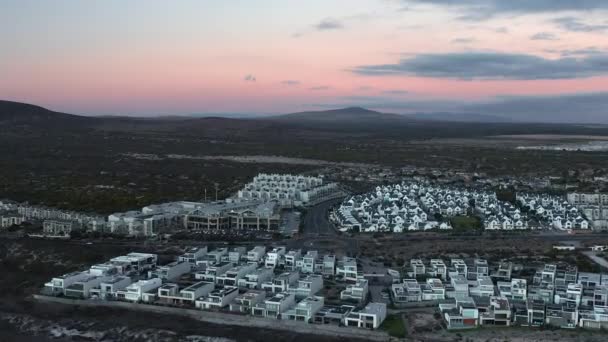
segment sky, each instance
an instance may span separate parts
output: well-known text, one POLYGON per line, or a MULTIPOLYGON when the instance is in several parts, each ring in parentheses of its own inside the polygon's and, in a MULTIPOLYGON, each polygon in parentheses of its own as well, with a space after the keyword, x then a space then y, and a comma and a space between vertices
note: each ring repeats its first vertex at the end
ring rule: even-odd
POLYGON ((608 117, 608 0, 340 0, 52 0, 2 0, 0 10, 0 98, 37 104, 59 111, 88 115, 123 115, 144 116, 207 113, 248 113, 269 114, 357 106, 397 113, 451 111, 504 115, 565 116, 576 122, 577 116, 608 117))

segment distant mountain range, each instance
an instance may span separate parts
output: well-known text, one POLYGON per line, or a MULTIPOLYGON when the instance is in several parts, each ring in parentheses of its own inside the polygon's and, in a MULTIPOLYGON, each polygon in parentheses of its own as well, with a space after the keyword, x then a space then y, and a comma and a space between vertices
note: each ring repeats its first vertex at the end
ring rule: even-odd
MULTIPOLYGON (((455 113, 445 112, 404 114, 384 113, 359 107, 351 107, 331 110, 302 112, 280 115, 248 114, 198 114, 175 116, 145 117, 113 116, 84 116, 68 114, 52 111, 36 105, 7 101, 0 101, 0 123, 31 126, 44 125, 54 126, 61 125, 69 127, 74 126, 91 126, 112 124, 120 122, 124 124, 151 125, 162 121, 165 125, 195 125, 207 125, 212 122, 224 125, 267 125, 272 124, 305 126, 324 125, 365 126, 371 128, 382 126, 392 126, 428 124, 433 122, 456 123, 501 123, 510 124, 533 123, 543 123, 534 120, 534 117, 516 116, 507 117, 503 116, 496 116, 474 113, 455 113)), ((549 124, 555 122, 543 122, 549 124)))

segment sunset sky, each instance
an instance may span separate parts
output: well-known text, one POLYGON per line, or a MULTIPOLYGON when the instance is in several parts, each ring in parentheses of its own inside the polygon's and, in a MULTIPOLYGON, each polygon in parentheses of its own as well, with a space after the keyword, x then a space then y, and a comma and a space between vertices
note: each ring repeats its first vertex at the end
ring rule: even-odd
POLYGON ((2 0, 0 11, 0 98, 37 104, 56 110, 86 115, 119 114, 135 116, 202 113, 274 113, 324 109, 356 105, 390 112, 461 111, 496 111, 505 115, 528 103, 540 108, 565 108, 573 112, 584 108, 601 111, 608 108, 608 0, 198 0, 52 0, 2 0))

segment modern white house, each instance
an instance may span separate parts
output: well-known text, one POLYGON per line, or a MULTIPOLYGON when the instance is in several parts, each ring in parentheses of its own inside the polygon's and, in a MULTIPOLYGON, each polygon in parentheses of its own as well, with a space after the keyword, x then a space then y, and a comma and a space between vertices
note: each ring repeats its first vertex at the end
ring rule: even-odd
POLYGON ((268 281, 272 278, 274 274, 273 269, 269 268, 261 267, 257 269, 246 274, 238 280, 237 284, 239 288, 260 289, 262 284, 263 283, 268 281))
POLYGON ((281 314, 282 319, 307 322, 308 323, 312 322, 313 317, 319 312, 324 305, 324 297, 314 296, 309 296, 299 302, 292 308, 286 311, 281 314))
POLYGON ((286 252, 286 248, 284 247, 276 247, 266 253, 265 263, 265 267, 274 268, 276 268, 282 260, 282 259, 286 252))
POLYGON ((277 276, 270 281, 262 283, 261 288, 270 292, 274 293, 278 293, 285 292, 292 286, 296 284, 299 279, 300 274, 296 271, 297 272, 285 272, 277 276))
POLYGON ((340 293, 340 299, 346 301, 353 301, 359 303, 364 302, 367 298, 369 290, 368 283, 368 279, 358 279, 355 284, 351 284, 347 285, 346 289, 340 293))
POLYGON ((238 287, 228 287, 228 286, 221 289, 210 292, 206 297, 200 298, 195 301, 195 307, 201 309, 207 309, 205 310, 213 309, 218 310, 222 308, 226 307, 238 296, 239 292, 238 287))
POLYGON ((217 285, 222 286, 238 286, 239 281, 247 275, 256 270, 256 264, 245 264, 237 266, 231 268, 224 273, 216 277, 215 281, 217 285))
POLYGON ((336 274, 339 278, 341 276, 345 281, 356 282, 358 278, 358 268, 356 259, 352 258, 344 257, 338 264, 336 270, 336 274))
POLYGON ((283 292, 276 294, 270 298, 268 298, 262 303, 258 304, 252 308, 252 315, 256 316, 273 318, 277 318, 283 313, 295 306, 295 298, 294 294, 283 292))
POLYGON ((159 278, 165 281, 173 281, 178 279, 191 271, 191 264, 187 262, 183 261, 175 261, 166 265, 160 266, 155 269, 148 272, 148 278, 159 278))
POLYGON ((318 293, 323 287, 323 276, 314 274, 310 274, 299 279, 295 285, 288 287, 288 292, 293 293, 296 297, 298 299, 312 296, 318 293))
POLYGON ((126 300, 135 302, 140 301, 147 301, 148 293, 153 293, 154 298, 156 295, 156 291, 162 284, 162 280, 159 278, 151 278, 153 279, 140 280, 127 286, 125 289, 117 292, 117 296, 126 300))
POLYGON ((113 277, 107 278, 102 281, 99 286, 99 293, 97 294, 100 298, 107 299, 116 298, 117 291, 122 291, 126 289, 132 282, 131 278, 124 276, 115 276, 113 277))
POLYGON ((208 249, 207 245, 202 247, 194 247, 187 249, 185 253, 178 257, 178 261, 183 262, 188 262, 191 266, 195 266, 197 261, 202 259, 207 253, 208 249))
POLYGON ((68 287, 77 282, 90 277, 90 274, 87 272, 71 272, 73 273, 68 273, 58 277, 54 277, 51 281, 45 284, 45 288, 48 292, 52 294, 63 293, 68 287))
POLYGON ((261 261, 266 252, 266 247, 262 246, 255 246, 253 249, 247 252, 247 260, 251 262, 257 262, 261 261))
POLYGON ((266 298, 266 291, 256 290, 250 290, 242 294, 238 295, 230 305, 230 311, 251 314, 252 309, 257 305, 264 302, 266 298))
POLYGON ((375 329, 379 328, 382 323, 385 319, 387 314, 387 308, 385 303, 369 303, 363 309, 359 310, 354 310, 344 319, 344 323, 346 326, 370 329, 375 329))

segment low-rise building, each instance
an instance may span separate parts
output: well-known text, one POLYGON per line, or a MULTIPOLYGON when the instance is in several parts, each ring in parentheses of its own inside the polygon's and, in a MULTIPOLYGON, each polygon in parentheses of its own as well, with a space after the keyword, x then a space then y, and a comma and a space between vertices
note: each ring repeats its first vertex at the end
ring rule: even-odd
POLYGON ((286 311, 281 314, 282 319, 292 320, 297 321, 302 321, 307 323, 311 323, 313 318, 321 309, 324 305, 324 297, 316 296, 309 296, 299 302, 292 308, 286 311))
POLYGON ((254 290, 250 290, 242 294, 238 295, 230 305, 230 311, 251 314, 253 307, 261 303, 263 303, 266 298, 266 291, 254 290))
POLYGON ((126 300, 135 302, 140 301, 149 301, 146 299, 150 296, 146 293, 154 293, 154 298, 156 290, 162 285, 162 281, 159 277, 146 280, 140 280, 137 282, 133 283, 128 286, 123 290, 117 292, 117 297, 122 298, 126 300))
POLYGON ((195 301, 195 307, 202 309, 213 309, 218 310, 227 306, 238 296, 239 292, 237 287, 224 287, 223 289, 215 290, 209 293, 206 297, 200 298, 195 301))
POLYGON ((262 303, 258 304, 252 308, 252 314, 256 316, 273 318, 277 318, 283 313, 295 306, 295 298, 294 294, 285 292, 275 294, 273 297, 267 299, 262 303))
POLYGON ((261 267, 244 275, 242 278, 238 279, 237 285, 241 288, 257 289, 261 288, 262 283, 266 282, 272 278, 273 274, 273 269, 269 268, 261 267))
POLYGON ((309 274, 298 280, 294 287, 289 285, 288 292, 293 293, 297 299, 302 298, 313 296, 319 292, 323 287, 323 276, 317 275, 309 274))
POLYGON ((340 293, 340 299, 346 301, 352 301, 358 303, 363 303, 367 298, 369 290, 368 283, 367 279, 359 279, 355 284, 351 284, 347 285, 346 289, 340 293))
POLYGON ((377 329, 382 323, 385 320, 387 313, 386 303, 369 303, 363 309, 359 310, 354 310, 345 317, 344 322, 345 326, 356 327, 370 329, 377 329))
POLYGON ((187 262, 174 261, 166 265, 160 266, 155 269, 148 272, 148 278, 159 278, 165 281, 173 281, 178 279, 191 271, 191 265, 187 262))
POLYGON ((285 292, 292 286, 296 284, 299 278, 299 272, 284 272, 270 281, 271 282, 265 282, 261 284, 262 289, 269 291, 273 293, 278 293, 285 292))

